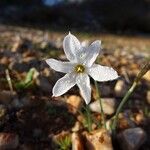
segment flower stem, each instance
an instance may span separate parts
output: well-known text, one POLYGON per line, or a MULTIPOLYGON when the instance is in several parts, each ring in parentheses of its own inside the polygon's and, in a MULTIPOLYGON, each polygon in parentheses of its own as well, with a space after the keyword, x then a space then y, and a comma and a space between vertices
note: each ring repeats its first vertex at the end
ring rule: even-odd
POLYGON ((118 107, 116 113, 114 117, 114 120, 112 124, 112 131, 114 132, 116 129, 118 118, 120 112, 121 112, 124 105, 127 101, 129 97, 133 92, 137 85, 137 84, 138 83, 134 82, 128 91, 125 95, 118 107))
POLYGON ((100 107, 102 119, 105 130, 106 128, 106 123, 103 109, 102 102, 100 95, 100 94, 97 82, 95 80, 94 83, 95 81, 95 86, 98 100, 99 100, 100 107))
POLYGON ((112 131, 114 134, 117 126, 118 117, 120 112, 121 112, 124 105, 127 101, 129 97, 134 91, 139 82, 143 76, 150 68, 150 62, 148 61, 141 70, 138 74, 134 81, 132 85, 123 98, 117 109, 116 113, 114 117, 114 119, 112 125, 112 131))
POLYGON ((91 113, 88 105, 87 104, 85 109, 87 114, 87 117, 88 129, 90 133, 92 130, 92 124, 91 113))

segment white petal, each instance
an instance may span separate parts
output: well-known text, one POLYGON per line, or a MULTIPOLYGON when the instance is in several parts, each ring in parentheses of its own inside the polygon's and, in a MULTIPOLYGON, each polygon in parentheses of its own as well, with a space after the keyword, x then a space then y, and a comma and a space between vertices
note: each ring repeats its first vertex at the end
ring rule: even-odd
POLYGON ((89 103, 91 100, 91 89, 89 76, 86 74, 79 74, 76 79, 77 84, 80 90, 82 96, 86 103, 86 104, 90 104, 89 103))
POLYGON ((72 72, 74 64, 69 62, 64 62, 53 59, 47 59, 46 62, 51 68, 59 72, 67 73, 72 72))
POLYGON ((53 93, 53 96, 56 96, 54 97, 59 96, 60 96, 65 93, 76 84, 76 76, 73 74, 69 73, 67 74, 63 77, 59 79, 56 83, 53 88, 53 92, 52 90, 53 93))
POLYGON ((64 38, 63 45, 64 51, 66 55, 67 59, 73 62, 76 61, 76 54, 79 49, 80 51, 81 46, 79 41, 75 36, 70 33, 64 38))
POLYGON ((90 68, 88 70, 89 75, 95 80, 98 81, 107 81, 117 79, 119 77, 117 73, 113 68, 105 66, 102 66, 100 65, 95 64, 90 68))
POLYGON ((87 48, 86 54, 87 52, 87 57, 85 59, 84 64, 90 67, 91 65, 92 67, 92 65, 95 61, 97 57, 99 54, 101 47, 101 41, 98 41, 98 40, 94 42, 87 48))

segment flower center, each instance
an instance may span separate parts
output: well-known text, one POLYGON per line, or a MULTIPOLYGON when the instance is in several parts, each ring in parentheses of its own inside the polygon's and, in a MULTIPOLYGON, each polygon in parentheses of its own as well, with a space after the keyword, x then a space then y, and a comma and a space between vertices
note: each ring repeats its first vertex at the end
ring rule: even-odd
POLYGON ((85 71, 85 67, 81 64, 77 64, 79 65, 76 65, 74 70, 75 70, 76 73, 83 73, 85 71))

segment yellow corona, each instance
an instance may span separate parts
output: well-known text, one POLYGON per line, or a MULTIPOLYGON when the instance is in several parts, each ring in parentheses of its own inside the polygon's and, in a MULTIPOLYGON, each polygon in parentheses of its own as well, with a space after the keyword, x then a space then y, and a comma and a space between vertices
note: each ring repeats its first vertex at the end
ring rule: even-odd
POLYGON ((85 67, 81 64, 77 64, 79 65, 76 65, 74 70, 75 70, 76 73, 84 73, 85 69, 85 67))

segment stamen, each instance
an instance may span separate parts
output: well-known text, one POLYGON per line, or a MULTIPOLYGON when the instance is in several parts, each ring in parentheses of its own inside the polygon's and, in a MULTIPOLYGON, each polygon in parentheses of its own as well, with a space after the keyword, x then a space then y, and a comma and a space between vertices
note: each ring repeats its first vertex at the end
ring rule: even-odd
POLYGON ((75 66, 75 72, 78 73, 83 73, 85 71, 85 67, 81 64, 77 64, 79 65, 75 66))

